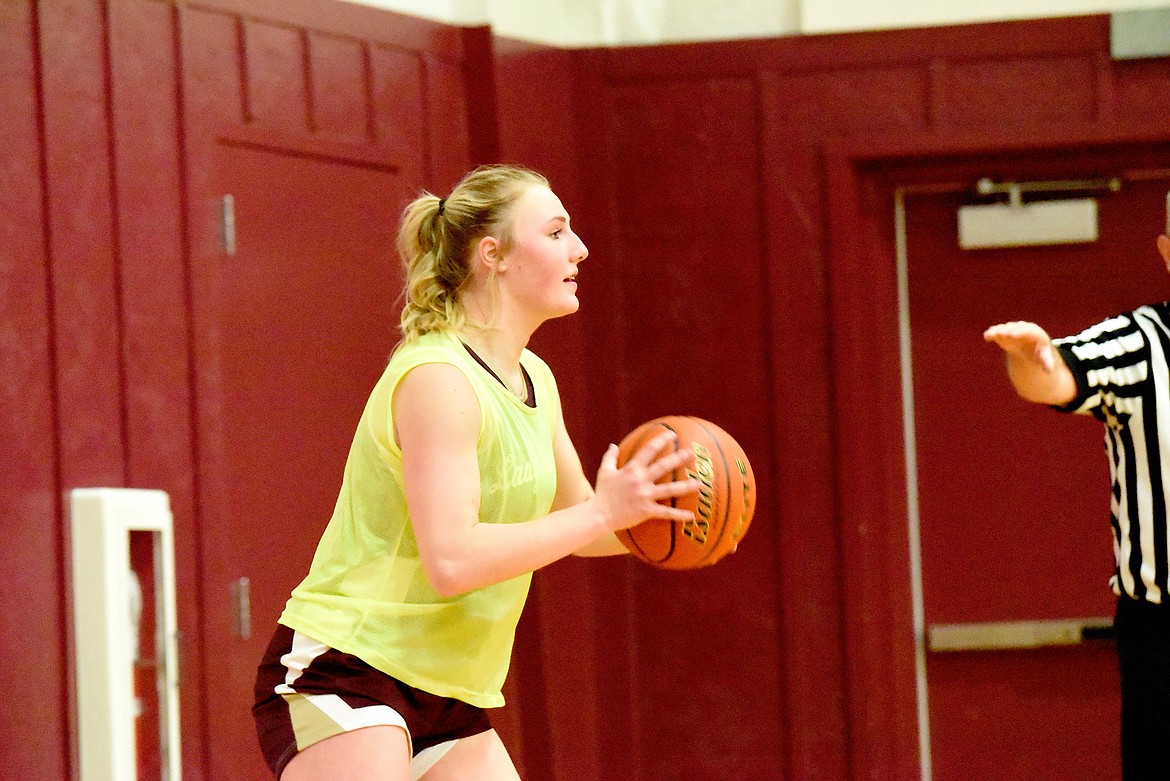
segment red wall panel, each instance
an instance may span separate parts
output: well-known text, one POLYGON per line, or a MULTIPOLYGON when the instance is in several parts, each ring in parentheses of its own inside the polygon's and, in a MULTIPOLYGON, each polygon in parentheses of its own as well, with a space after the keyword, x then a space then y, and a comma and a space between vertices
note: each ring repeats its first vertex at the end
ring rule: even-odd
MULTIPOLYGON (((426 97, 422 85, 425 73, 420 54, 406 50, 382 46, 371 46, 370 51, 370 62, 373 117, 373 140, 379 145, 392 150, 407 150, 425 147, 429 144, 426 97)), ((424 161, 414 169, 419 172, 415 179, 424 180, 427 168, 424 161)))
MULTIPOLYGON (((798 371, 774 371, 770 382, 774 398, 783 399, 784 414, 776 416, 770 430, 772 463, 765 482, 776 497, 778 593, 782 606, 783 641, 780 651, 788 729, 782 737, 788 774, 795 778, 825 779, 848 778, 845 649, 839 629, 843 589, 840 579, 829 575, 841 571, 836 487, 832 479, 809 479, 813 475, 831 475, 834 469, 833 412, 831 403, 829 286, 822 245, 828 219, 823 209, 826 185, 820 174, 819 135, 833 131, 834 125, 821 125, 819 100, 826 100, 823 111, 851 124, 864 121, 865 113, 851 111, 850 94, 863 100, 864 88, 849 76, 830 87, 827 73, 764 72, 761 77, 765 123, 761 131, 767 268, 768 326, 773 352, 798 371)), ((914 81, 893 85, 891 104, 873 110, 874 123, 914 123, 923 111, 906 96, 915 90, 914 81)), ((868 64, 863 73, 884 73, 868 64)))
POLYGON ((360 142, 367 140, 371 130, 371 116, 369 94, 370 87, 365 48, 359 41, 314 33, 308 35, 309 82, 312 86, 311 129, 327 135, 360 142))
POLYGON ((201 778, 203 754, 203 662, 201 653, 201 588, 195 563, 199 549, 195 495, 194 438, 191 416, 193 406, 183 208, 182 151, 179 116, 177 13, 170 3, 142 0, 122 0, 109 5, 110 86, 120 297, 124 327, 122 345, 126 414, 126 485, 166 490, 173 515, 177 571, 176 596, 181 642, 180 697, 183 769, 188 777, 201 778))
POLYGON ((941 123, 955 126, 984 127, 991 125, 1038 126, 1060 122, 1082 122, 1094 120, 1097 114, 1096 52, 1087 51, 1081 55, 1022 58, 1018 60, 949 61, 937 86, 943 101, 941 123))
POLYGON ((16 777, 48 781, 65 777, 69 771, 68 728, 62 715, 68 708, 62 599, 61 536, 57 521, 60 509, 53 379, 53 342, 47 249, 43 225, 44 198, 38 105, 39 89, 32 2, 0 5, 0 100, 8 108, 0 129, 0 277, 0 366, 4 366, 0 392, 0 517, 4 518, 5 544, 0 547, 0 572, 4 572, 4 599, 0 601, 0 645, 8 661, 0 670, 0 686, 23 707, 0 709, 0 762, 16 777))
POLYGON ((309 97, 306 93, 310 82, 305 73, 307 53, 304 49, 305 37, 303 31, 266 21, 243 19, 242 23, 246 105, 246 117, 248 122, 284 130, 306 130, 309 126, 310 112, 309 97))
MULTIPOLYGON (((107 101, 107 62, 102 20, 103 8, 99 2, 63 1, 37 4, 38 19, 46 206, 54 384, 60 491, 83 486, 123 485, 124 478, 124 426, 119 344, 120 324, 115 263, 107 101)), ((59 517, 43 518, 45 538, 61 541, 41 575, 54 587, 43 606, 56 609, 44 617, 60 638, 68 637, 68 530, 59 517)), ((58 720, 43 754, 36 754, 30 777, 63 777, 71 766, 69 732, 75 722, 71 715, 58 720)), ((41 695, 69 714, 71 653, 66 643, 48 643, 36 649, 46 669, 61 671, 62 677, 46 683, 41 695)))
POLYGON ((1113 118, 1144 122, 1149 120, 1150 107, 1165 103, 1170 97, 1170 81, 1166 75, 1165 61, 1161 59, 1150 59, 1111 63, 1112 76, 1103 88, 1101 96, 1103 119, 1113 118))
POLYGON ((807 141, 815 143, 826 136, 840 136, 860 133, 920 129, 927 124, 929 112, 929 75, 922 67, 875 67, 839 71, 822 71, 764 74, 769 93, 766 105, 769 111, 766 126, 768 133, 777 135, 779 141, 794 145, 807 141))
POLYGON ((912 31, 580 52, 552 51, 347 4, 306 0, 92 1, 5 4, 0 14, 0 91, 15 110, 0 130, 8 186, 0 189, 0 351, 10 369, 0 444, 22 454, 0 494, 11 527, 6 584, 40 612, 4 621, 6 648, 31 639, 36 658, 16 657, 17 683, 40 693, 34 767, 24 744, 5 755, 26 778, 61 778, 69 773, 65 532, 59 491, 85 482, 161 486, 171 493, 176 515, 184 657, 184 774, 198 780, 221 757, 201 704, 214 672, 203 668, 212 632, 230 632, 218 533, 231 530, 231 495, 214 470, 224 463, 221 325, 191 309, 217 295, 217 174, 221 144, 396 171, 397 181, 444 193, 472 163, 503 157, 549 173, 592 253, 582 270, 582 313, 544 328, 535 345, 559 374, 569 425, 589 471, 604 447, 642 419, 667 412, 693 412, 719 421, 745 444, 760 481, 761 502, 751 535, 737 556, 704 573, 660 573, 627 561, 566 561, 537 576, 500 725, 525 775, 533 778, 914 777, 917 766, 909 628, 898 377, 888 206, 875 173, 905 158, 1085 143, 1117 131, 1150 138, 1170 92, 1164 62, 1111 63, 1103 17, 912 31))
POLYGON ((60 419, 61 471, 65 489, 89 485, 122 485, 124 478, 124 442, 119 348, 120 324, 114 251, 112 192, 109 147, 107 66, 102 3, 82 0, 56 0, 39 5, 42 67, 49 248, 54 311, 57 387, 60 419))
MULTIPOLYGON (((761 232, 763 197, 760 179, 759 91, 754 79, 718 77, 614 86, 609 89, 607 140, 613 162, 611 188, 616 202, 614 256, 609 259, 610 283, 618 288, 623 310, 618 391, 625 397, 625 428, 660 414, 693 414, 710 419, 733 434, 763 475, 771 472, 765 432, 781 406, 769 396, 769 374, 780 368, 766 342, 766 256, 761 232), (667 145, 649 139, 671 139, 667 145)), ((774 737, 783 733, 778 634, 779 609, 774 588, 776 525, 770 520, 773 497, 765 482, 758 498, 758 522, 736 555, 707 571, 675 577, 631 563, 629 603, 635 697, 629 707, 641 716, 633 746, 643 778, 765 777, 782 765, 781 747, 774 737), (650 717, 660 708, 671 717, 650 717), (635 703, 654 703, 653 709, 636 707, 635 703), (677 735, 696 736, 681 744, 677 735)))

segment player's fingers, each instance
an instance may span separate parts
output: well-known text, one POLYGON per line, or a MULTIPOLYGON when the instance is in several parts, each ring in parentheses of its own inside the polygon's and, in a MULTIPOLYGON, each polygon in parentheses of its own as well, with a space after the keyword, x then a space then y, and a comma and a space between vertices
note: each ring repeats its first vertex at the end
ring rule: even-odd
POLYGON ((695 517, 692 511, 658 503, 655 507, 650 517, 667 520, 672 522, 685 523, 693 522, 695 517))
POLYGON ((610 443, 602 457, 600 464, 601 469, 616 469, 616 464, 618 453, 618 445, 610 443))
POLYGON ((688 448, 683 448, 663 455, 647 467, 647 473, 651 480, 655 482, 679 468, 693 463, 694 453, 688 448))
POLYGON ((657 501, 668 499, 676 498, 697 492, 701 486, 700 481, 693 479, 686 479, 657 484, 653 488, 650 493, 651 497, 657 501))
POLYGON ((655 461, 659 453, 677 440, 677 435, 674 431, 664 430, 639 448, 630 460, 645 468, 655 461))

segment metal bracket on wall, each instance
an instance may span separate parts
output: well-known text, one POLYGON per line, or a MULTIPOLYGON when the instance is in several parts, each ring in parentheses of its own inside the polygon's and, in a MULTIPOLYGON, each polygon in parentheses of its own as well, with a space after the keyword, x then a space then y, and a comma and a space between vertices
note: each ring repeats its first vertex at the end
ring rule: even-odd
POLYGON ((1075 192, 1090 193, 1103 191, 1118 192, 1121 188, 1121 181, 1119 177, 1094 179, 1006 182, 997 183, 987 176, 976 181, 976 191, 981 195, 992 195, 1006 193, 1012 206, 1022 206, 1024 193, 1032 193, 1049 194, 1075 192))

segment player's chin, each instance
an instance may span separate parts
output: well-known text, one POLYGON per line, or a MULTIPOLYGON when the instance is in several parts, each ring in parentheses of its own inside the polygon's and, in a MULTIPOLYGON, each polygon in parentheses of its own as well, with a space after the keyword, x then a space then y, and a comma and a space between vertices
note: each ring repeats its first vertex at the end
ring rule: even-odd
POLYGON ((555 316, 559 317, 576 313, 580 308, 580 303, 575 294, 572 294, 559 303, 557 308, 558 312, 555 316))

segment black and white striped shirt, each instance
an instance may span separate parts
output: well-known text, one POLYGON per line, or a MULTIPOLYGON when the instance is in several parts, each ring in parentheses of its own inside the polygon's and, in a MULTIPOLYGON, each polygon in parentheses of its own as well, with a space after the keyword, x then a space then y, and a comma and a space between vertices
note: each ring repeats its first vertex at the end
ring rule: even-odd
POLYGON ((1054 340, 1077 382, 1078 396, 1062 410, 1095 416, 1105 424, 1105 442, 1112 482, 1111 512, 1116 570, 1109 583, 1116 594, 1168 605, 1168 508, 1170 496, 1170 302, 1145 307, 1106 320, 1074 336, 1054 340))

